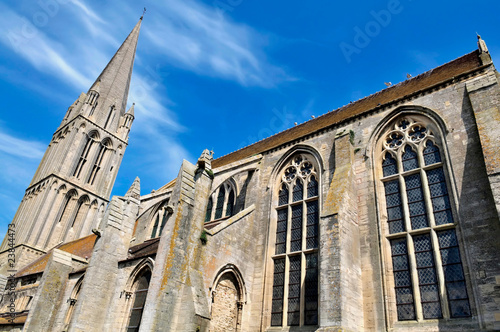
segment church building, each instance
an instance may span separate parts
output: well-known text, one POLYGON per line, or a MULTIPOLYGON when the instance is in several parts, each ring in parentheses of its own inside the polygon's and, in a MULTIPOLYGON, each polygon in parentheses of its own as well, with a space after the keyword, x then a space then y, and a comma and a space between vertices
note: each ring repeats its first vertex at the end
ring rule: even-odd
POLYGON ((148 194, 142 195, 138 177, 124 196, 109 197, 125 152, 134 119, 134 107, 125 109, 142 17, 86 94, 82 93, 67 110, 46 151, 0 247, 0 331, 125 331, 233 332, 296 331, 500 331, 500 74, 496 71, 485 43, 478 35, 478 49, 424 73, 214 160, 212 151, 204 150, 195 164, 183 160, 177 178, 148 194))

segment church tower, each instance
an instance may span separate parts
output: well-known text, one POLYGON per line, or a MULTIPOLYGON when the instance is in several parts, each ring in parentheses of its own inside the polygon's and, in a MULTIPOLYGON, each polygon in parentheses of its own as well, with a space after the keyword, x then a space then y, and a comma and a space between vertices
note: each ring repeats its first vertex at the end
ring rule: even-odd
MULTIPOLYGON (((82 93, 68 109, 60 125, 57 129, 29 186, 14 217, 16 258, 18 268, 29 262, 38 255, 46 252, 60 243, 70 241, 90 234, 93 228, 97 228, 109 199, 112 188, 127 145, 129 132, 134 118, 134 106, 126 110, 127 101, 134 60, 142 19, 141 18, 116 53, 90 88, 87 93, 82 93)), ((11 247, 6 237, 1 245, 0 254, 11 247)))

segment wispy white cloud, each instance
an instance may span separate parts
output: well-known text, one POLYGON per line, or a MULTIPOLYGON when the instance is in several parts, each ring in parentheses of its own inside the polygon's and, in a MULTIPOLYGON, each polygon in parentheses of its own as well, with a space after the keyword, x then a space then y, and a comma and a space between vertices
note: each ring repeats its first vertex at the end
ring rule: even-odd
POLYGON ((5 153, 13 156, 31 159, 41 159, 45 150, 46 145, 36 141, 29 141, 20 139, 1 131, 0 128, 0 153, 5 153))
POLYGON ((145 33, 146 38, 164 54, 171 58, 178 65, 199 74, 236 81, 245 86, 256 86, 271 87, 282 81, 292 79, 280 68, 268 62, 262 51, 262 47, 265 37, 247 26, 230 21, 218 13, 217 8, 207 6, 198 2, 190 0, 185 1, 169 0, 164 2, 161 14, 162 19, 154 18, 152 25, 145 33))
POLYGON ((39 29, 24 17, 19 15, 4 5, 0 5, 0 30, 7 32, 0 34, 0 43, 9 48, 22 57, 38 70, 63 77, 70 83, 80 87, 90 85, 91 81, 90 79, 78 71, 69 63, 65 59, 61 52, 64 48, 60 43, 50 39, 39 29))

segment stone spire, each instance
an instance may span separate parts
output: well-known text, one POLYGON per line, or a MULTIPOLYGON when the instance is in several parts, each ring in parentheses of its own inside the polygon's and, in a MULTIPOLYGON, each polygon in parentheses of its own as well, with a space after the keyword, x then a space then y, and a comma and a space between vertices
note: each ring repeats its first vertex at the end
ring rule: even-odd
POLYGON ((107 110, 115 101, 119 101, 121 105, 116 105, 121 115, 125 113, 126 106, 134 61, 142 19, 141 18, 102 72, 89 90, 95 90, 98 86, 99 92, 99 104, 107 110))
POLYGON ((136 199, 140 199, 140 181, 139 177, 136 177, 136 178, 131 186, 125 195, 125 197, 131 197, 136 199))

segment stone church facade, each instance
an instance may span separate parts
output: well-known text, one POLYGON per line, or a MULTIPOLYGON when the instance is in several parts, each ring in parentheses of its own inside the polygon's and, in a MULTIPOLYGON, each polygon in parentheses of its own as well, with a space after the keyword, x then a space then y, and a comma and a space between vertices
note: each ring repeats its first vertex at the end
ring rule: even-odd
POLYGON ((86 95, 82 94, 68 110, 46 152, 2 244, 0 255, 1 290, 0 331, 453 331, 500 330, 500 81, 484 41, 479 38, 478 49, 439 67, 215 160, 210 151, 204 150, 196 164, 183 161, 176 179, 147 195, 140 195, 140 179, 136 179, 124 196, 109 197, 134 118, 133 108, 125 110, 141 19, 86 95))

